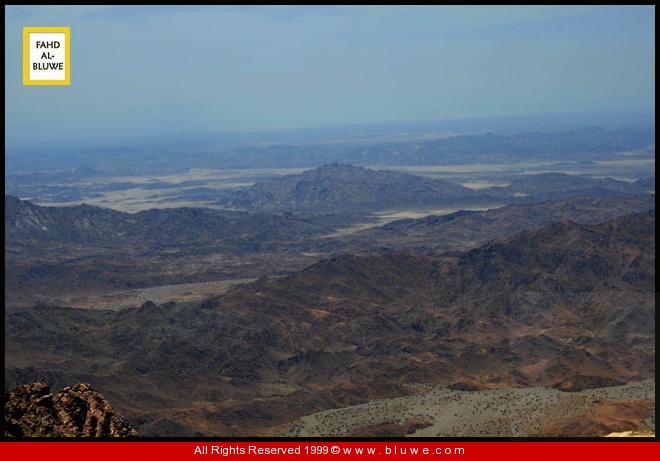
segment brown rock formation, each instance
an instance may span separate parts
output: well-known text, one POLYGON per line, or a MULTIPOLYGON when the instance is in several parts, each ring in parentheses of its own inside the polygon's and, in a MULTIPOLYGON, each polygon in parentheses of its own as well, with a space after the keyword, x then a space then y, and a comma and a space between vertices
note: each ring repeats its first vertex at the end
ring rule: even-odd
POLYGON ((12 437, 129 437, 139 435, 114 410, 111 404, 94 388, 88 384, 79 384, 62 389, 54 398, 48 385, 42 382, 20 385, 12 392, 5 391, 5 436, 12 437))
POLYGON ((595 409, 587 413, 556 420, 549 424, 542 427, 540 433, 536 436, 551 437, 564 436, 568 433, 572 436, 600 437, 617 432, 638 432, 644 418, 655 414, 655 403, 647 399, 608 399, 596 402, 595 409))

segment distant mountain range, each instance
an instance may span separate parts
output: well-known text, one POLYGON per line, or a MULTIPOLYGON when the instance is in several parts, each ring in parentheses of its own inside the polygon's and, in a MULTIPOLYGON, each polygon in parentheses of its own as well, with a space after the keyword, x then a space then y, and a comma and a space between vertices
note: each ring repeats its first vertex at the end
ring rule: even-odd
MULTIPOLYGON (((219 134, 208 136, 190 136, 183 142, 164 137, 141 144, 135 140, 122 146, 87 148, 46 145, 20 150, 11 149, 6 158, 6 181, 32 182, 43 180, 44 176, 33 172, 40 171, 66 181, 67 176, 55 170, 62 169, 71 170, 70 179, 103 175, 148 175, 188 171, 191 167, 215 169, 241 168, 312 168, 334 162, 367 165, 449 165, 514 163, 524 161, 584 161, 620 159, 620 153, 634 151, 653 158, 653 152, 645 151, 655 144, 655 128, 650 121, 647 126, 607 129, 592 126, 560 131, 536 131, 514 134, 484 132, 484 128, 457 129, 461 133, 472 133, 434 139, 425 139, 424 133, 436 134, 450 131, 457 132, 456 127, 447 129, 439 125, 432 129, 416 131, 414 126, 398 126, 379 133, 366 127, 347 127, 330 134, 308 137, 302 143, 287 140, 277 133, 257 137, 252 141, 234 142, 227 139, 228 135, 219 134)), ((488 121, 489 126, 497 125, 488 121)))
POLYGON ((371 211, 399 209, 413 210, 432 206, 451 207, 486 204, 523 203, 563 199, 575 196, 630 196, 654 192, 655 178, 639 180, 633 183, 606 178, 602 179, 558 173, 539 174, 513 181, 508 187, 493 187, 476 191, 451 182, 391 171, 378 171, 350 165, 333 164, 300 173, 263 181, 249 187, 227 192, 219 200, 219 204, 255 212, 192 208, 154 209, 132 214, 86 205, 67 207, 41 207, 9 195, 5 195, 5 238, 10 241, 30 238, 63 242, 73 242, 99 246, 146 242, 163 245, 227 241, 234 239, 262 241, 300 238, 323 234, 332 230, 332 219, 309 221, 291 213, 332 213, 345 216, 349 213, 363 213, 371 211))
POLYGON ((509 186, 475 190, 443 180, 431 179, 409 174, 392 171, 377 171, 353 165, 331 164, 301 173, 262 181, 249 187, 219 192, 217 204, 235 208, 273 212, 292 211, 300 212, 321 211, 374 211, 388 209, 412 209, 431 206, 458 206, 512 203, 527 203, 544 200, 556 200, 577 195, 604 196, 641 194, 654 191, 655 179, 639 180, 633 183, 606 178, 594 178, 584 175, 569 175, 561 173, 547 173, 534 175, 513 181, 509 186))
POLYGON ((655 207, 654 193, 628 197, 582 197, 532 204, 511 205, 486 211, 462 211, 442 216, 401 220, 359 232, 336 232, 373 219, 367 213, 289 213, 240 212, 189 208, 150 210, 133 214, 84 205, 69 207, 43 207, 9 196, 5 196, 5 307, 19 308, 77 293, 101 293, 122 289, 284 274, 301 269, 325 257, 349 253, 385 253, 399 250, 414 251, 431 255, 445 251, 468 250, 496 238, 506 237, 526 229, 535 229, 559 220, 570 219, 583 224, 604 222, 625 214, 647 211, 655 207))
POLYGON ((436 382, 467 390, 517 386, 549 386, 568 391, 623 383, 655 377, 655 211, 648 211, 596 225, 582 225, 566 220, 490 243, 465 253, 435 257, 403 253, 366 256, 345 255, 327 259, 289 276, 246 284, 202 303, 154 304, 114 312, 41 306, 5 317, 5 386, 11 388, 22 382, 46 380, 56 387, 71 382, 93 382, 143 435, 193 435, 238 436, 272 435, 289 429, 288 422, 315 411, 410 393, 405 383, 436 382))

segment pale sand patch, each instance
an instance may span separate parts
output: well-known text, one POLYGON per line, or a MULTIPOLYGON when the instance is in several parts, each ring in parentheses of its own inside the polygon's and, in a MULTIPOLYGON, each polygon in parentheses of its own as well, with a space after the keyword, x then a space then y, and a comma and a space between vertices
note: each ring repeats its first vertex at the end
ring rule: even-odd
POLYGON ((483 436, 498 437, 527 437, 536 433, 545 425, 555 420, 585 413, 594 408, 597 401, 604 399, 649 399, 655 401, 655 378, 621 386, 593 389, 569 393, 549 388, 502 388, 493 390, 470 392, 449 390, 446 386, 434 384, 410 384, 423 393, 398 398, 374 400, 365 404, 318 412, 301 418, 293 422, 293 429, 282 435, 290 437, 332 437, 352 432, 363 427, 386 423, 402 424, 413 417, 430 421, 431 425, 416 431, 409 437, 479 437, 483 436))
POLYGON ((508 186, 511 182, 496 182, 481 180, 476 180, 474 181, 470 181, 459 183, 461 186, 469 188, 475 190, 480 190, 489 188, 494 187, 504 187, 508 186))
POLYGON ((457 208, 456 207, 446 208, 419 209, 417 210, 390 210, 371 213, 382 220, 384 224, 397 220, 408 219, 418 219, 433 215, 440 216, 450 214, 460 210, 477 211, 486 211, 491 209, 498 208, 505 205, 491 205, 489 206, 469 206, 457 208))
POLYGON ((65 300, 70 307, 81 308, 102 309, 113 310, 138 306, 148 301, 160 304, 171 301, 187 301, 197 299, 202 299, 224 293, 233 286, 253 282, 257 278, 245 278, 208 282, 202 282, 174 285, 169 285, 104 293, 95 295, 86 295, 78 297, 71 297, 65 300))
POLYGON ((607 435, 604 437, 655 437, 655 433, 650 431, 648 432, 629 431, 625 431, 623 432, 614 432, 607 435))
POLYGON ((429 166, 413 166, 371 165, 365 167, 376 170, 388 170, 404 172, 414 174, 421 176, 433 176, 438 173, 476 173, 509 172, 512 170, 522 170, 546 166, 551 167, 557 162, 553 161, 546 161, 544 162, 532 161, 530 162, 523 162, 504 164, 471 164, 451 165, 429 166))
POLYGON ((638 166, 643 165, 655 165, 655 158, 649 159, 636 159, 616 160, 596 161, 595 163, 599 165, 610 165, 623 166, 634 165, 638 166))
POLYGON ((368 229, 385 225, 395 221, 406 219, 418 219, 430 216, 440 216, 450 214, 461 210, 474 211, 485 211, 502 207, 503 203, 489 206, 468 206, 462 207, 422 209, 410 210, 388 210, 376 212, 371 212, 369 216, 374 216, 377 218, 370 222, 357 224, 346 228, 340 229, 333 233, 323 237, 325 238, 337 238, 356 233, 368 229))

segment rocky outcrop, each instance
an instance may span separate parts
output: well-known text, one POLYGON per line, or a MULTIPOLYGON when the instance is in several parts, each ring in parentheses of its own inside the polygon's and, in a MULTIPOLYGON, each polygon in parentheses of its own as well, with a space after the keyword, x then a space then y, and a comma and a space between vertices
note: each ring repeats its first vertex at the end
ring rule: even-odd
POLYGON ((54 398, 48 385, 42 382, 21 385, 11 392, 5 390, 5 436, 10 437, 133 437, 138 435, 136 431, 116 413, 111 404, 94 388, 88 384, 79 384, 63 388, 54 398))
POLYGON ((30 436, 41 437, 64 436, 61 425, 53 403, 52 396, 49 386, 44 383, 32 383, 17 387, 13 392, 5 391, 5 436, 30 436))

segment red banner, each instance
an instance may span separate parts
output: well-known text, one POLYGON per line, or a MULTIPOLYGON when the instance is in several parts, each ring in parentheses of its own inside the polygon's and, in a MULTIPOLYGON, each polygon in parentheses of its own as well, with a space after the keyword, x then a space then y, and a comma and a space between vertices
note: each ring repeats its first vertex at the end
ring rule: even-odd
POLYGON ((349 458, 353 459, 374 457, 392 459, 433 458, 438 459, 487 460, 502 459, 515 460, 546 459, 558 460, 601 457, 608 460, 658 459, 659 447, 652 438, 618 439, 599 441, 562 441, 558 442, 536 441, 510 441, 467 442, 442 440, 434 441, 344 441, 329 442, 325 440, 317 442, 301 441, 191 441, 181 442, 159 441, 17 441, 7 440, 1 443, 0 450, 4 459, 20 458, 56 460, 61 459, 69 460, 81 456, 97 459, 181 459, 200 460, 211 458, 229 457, 237 459, 254 458, 272 459, 276 457, 294 457, 349 458))

